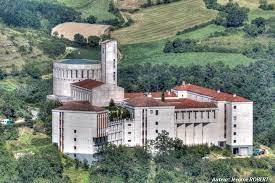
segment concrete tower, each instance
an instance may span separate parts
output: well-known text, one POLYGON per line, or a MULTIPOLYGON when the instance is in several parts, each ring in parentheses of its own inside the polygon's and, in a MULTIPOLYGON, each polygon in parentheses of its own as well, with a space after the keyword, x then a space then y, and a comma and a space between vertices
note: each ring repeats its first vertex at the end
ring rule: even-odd
POLYGON ((117 68, 118 56, 117 41, 113 40, 107 40, 101 43, 101 54, 102 64, 101 68, 102 72, 101 71, 102 82, 109 84, 117 85, 117 68))

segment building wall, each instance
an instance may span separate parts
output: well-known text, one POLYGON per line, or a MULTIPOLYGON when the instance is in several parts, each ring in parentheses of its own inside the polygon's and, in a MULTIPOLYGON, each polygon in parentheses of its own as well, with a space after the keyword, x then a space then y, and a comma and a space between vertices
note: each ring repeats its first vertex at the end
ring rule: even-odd
POLYGON ((239 150, 239 154, 242 155, 251 155, 252 153, 253 137, 253 103, 251 102, 246 102, 241 103, 233 102, 234 103, 230 103, 228 107, 231 112, 229 117, 228 124, 228 135, 227 144, 231 146, 233 151, 233 148, 238 148, 239 150))
POLYGON ((117 41, 113 40, 112 41, 108 41, 101 43, 101 49, 102 67, 102 81, 107 84, 117 85, 117 68, 118 56, 117 41))
POLYGON ((108 106, 110 102, 111 98, 112 99, 116 102, 121 102, 124 98, 124 89, 118 86, 111 84, 104 84, 100 86, 93 89, 92 92, 92 101, 93 105, 100 106, 108 106))
POLYGON ((123 141, 127 142, 127 144, 132 146, 136 145, 140 145, 141 146, 146 144, 150 140, 155 140, 155 139, 158 135, 158 133, 160 133, 164 130, 168 132, 170 137, 175 138, 176 136, 176 130, 174 118, 174 108, 173 106, 161 107, 134 107, 134 108, 127 106, 132 109, 133 113, 134 121, 134 125, 132 126, 127 126, 127 132, 125 136, 125 140, 123 141), (129 132, 131 132, 131 135, 129 134, 128 133, 129 132))
POLYGON ((87 79, 101 80, 101 64, 64 64, 61 62, 55 62, 53 66, 53 94, 57 96, 71 96, 71 92, 70 85, 72 83, 81 81, 87 79))
MULTIPOLYGON (((87 154, 91 155, 95 153, 97 149, 96 143, 96 139, 102 137, 107 136, 106 130, 107 126, 108 115, 107 111, 98 113, 94 112, 76 111, 53 110, 52 115, 53 116, 52 121, 53 130, 52 131, 52 142, 57 144, 62 153, 75 157, 73 158, 79 158, 84 157, 88 158, 87 154)), ((92 155, 88 160, 89 162, 93 160, 92 155)))

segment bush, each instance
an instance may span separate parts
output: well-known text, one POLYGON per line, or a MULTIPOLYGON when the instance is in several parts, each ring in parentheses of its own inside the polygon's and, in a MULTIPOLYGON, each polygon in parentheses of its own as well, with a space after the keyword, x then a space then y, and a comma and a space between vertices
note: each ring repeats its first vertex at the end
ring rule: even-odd
POLYGON ((260 4, 259 8, 265 10, 274 10, 275 8, 274 4, 268 4, 267 0, 260 0, 260 4))

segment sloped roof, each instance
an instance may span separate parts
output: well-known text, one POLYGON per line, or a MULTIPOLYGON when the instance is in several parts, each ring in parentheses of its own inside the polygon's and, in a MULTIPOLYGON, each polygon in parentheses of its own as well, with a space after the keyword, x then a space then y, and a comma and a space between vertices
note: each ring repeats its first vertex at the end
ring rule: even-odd
POLYGON ((133 98, 126 100, 126 102, 129 106, 138 107, 155 107, 166 106, 170 106, 172 105, 163 102, 159 100, 155 99, 151 97, 147 97, 144 96, 140 97, 133 98))
MULTIPOLYGON (((126 99, 139 97, 146 96, 146 94, 141 92, 135 92, 131 93, 125 93, 125 97, 126 99)), ((152 92, 151 94, 153 98, 161 98, 162 92, 152 92)), ((176 94, 173 92, 164 92, 166 98, 167 97, 176 97, 176 94)))
POLYGON ((184 98, 182 99, 167 99, 166 98, 165 103, 175 106, 175 109, 183 109, 200 108, 217 108, 217 105, 215 103, 211 102, 201 102, 189 99, 184 98))
POLYGON ((235 96, 232 94, 222 92, 218 92, 215 90, 199 86, 191 84, 186 84, 184 85, 178 86, 174 88, 175 90, 182 91, 188 91, 212 97, 217 101, 221 101, 238 102, 251 102, 251 101, 243 97, 239 96, 235 96))
POLYGON ((58 110, 63 110, 80 111, 89 111, 98 112, 106 110, 104 109, 103 108, 91 105, 90 102, 86 101, 71 101, 67 102, 64 102, 63 105, 55 109, 58 110))
POLYGON ((104 84, 103 82, 90 79, 85 79, 87 80, 79 81, 81 82, 72 83, 72 85, 77 86, 82 88, 91 89, 95 88, 104 84))

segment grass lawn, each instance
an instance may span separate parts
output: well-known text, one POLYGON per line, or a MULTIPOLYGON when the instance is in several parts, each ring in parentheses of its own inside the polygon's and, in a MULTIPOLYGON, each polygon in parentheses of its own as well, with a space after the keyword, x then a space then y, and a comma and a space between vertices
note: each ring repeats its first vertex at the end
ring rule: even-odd
POLYGON ((78 169, 72 168, 73 167, 69 168, 65 168, 64 171, 63 175, 67 175, 71 179, 72 183, 89 183, 90 181, 89 176, 89 172, 80 168, 78 169))
POLYGON ((173 36, 178 32, 190 27, 206 22, 216 17, 216 11, 206 9, 203 0, 186 0, 177 2, 163 5, 155 6, 149 8, 143 9, 136 13, 131 15, 131 17, 135 23, 129 27, 124 28, 113 32, 112 35, 115 38, 122 44, 130 44, 147 42, 164 39, 173 36))

